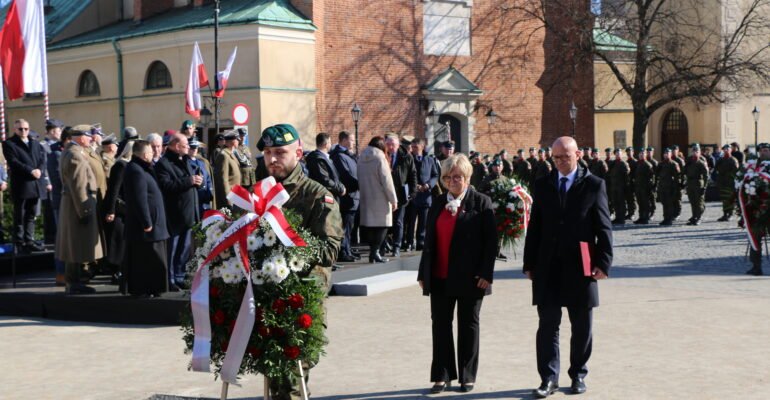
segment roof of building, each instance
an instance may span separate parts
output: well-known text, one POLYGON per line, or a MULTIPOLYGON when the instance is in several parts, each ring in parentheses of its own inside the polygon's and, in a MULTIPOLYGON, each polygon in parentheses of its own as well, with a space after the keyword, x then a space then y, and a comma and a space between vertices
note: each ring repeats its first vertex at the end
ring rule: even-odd
POLYGON ((458 70, 452 66, 450 66, 425 85, 423 88, 427 90, 450 91, 457 91, 478 93, 482 93, 482 90, 463 74, 458 70))
MULTIPOLYGON (((94 1, 92 0, 49 0, 46 15, 46 37, 49 41, 57 35, 64 29, 94 1)), ((0 10, 0 21, 4 21, 8 10, 10 6, 10 1, 8 4, 0 10)), ((0 30, 3 28, 0 22, 0 30)))
MULTIPOLYGON (((175 31, 191 29, 211 28, 214 24, 214 5, 210 4, 197 8, 176 8, 155 16, 150 17, 138 23, 132 20, 123 21, 54 43, 49 46, 49 50, 56 50, 107 42, 117 39, 125 39, 159 34, 175 31)), ((259 24, 305 30, 316 30, 315 26, 286 0, 226 0, 221 2, 219 22, 220 26, 227 26, 249 24, 259 24)))
POLYGON ((629 41, 615 35, 601 28, 593 28, 593 37, 594 43, 597 49, 603 51, 612 51, 631 52, 636 51, 637 47, 635 43, 629 41))

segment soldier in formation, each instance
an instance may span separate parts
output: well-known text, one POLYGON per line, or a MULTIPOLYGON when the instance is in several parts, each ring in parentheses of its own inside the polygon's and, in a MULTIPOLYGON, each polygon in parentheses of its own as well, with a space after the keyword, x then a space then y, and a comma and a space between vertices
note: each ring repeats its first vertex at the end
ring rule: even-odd
POLYGON ((709 178, 708 167, 705 159, 701 157, 700 147, 697 143, 692 146, 692 154, 688 159, 685 166, 684 173, 688 198, 691 204, 692 216, 687 224, 690 225, 699 225, 703 214, 705 210, 705 193, 709 178))
POLYGON ((737 159, 731 155, 732 150, 729 145, 724 145, 722 149, 723 150, 722 157, 717 161, 715 167, 716 173, 716 181, 723 207, 723 216, 718 219, 718 221, 729 221, 734 211, 735 203, 735 178, 739 168, 739 163, 737 159))

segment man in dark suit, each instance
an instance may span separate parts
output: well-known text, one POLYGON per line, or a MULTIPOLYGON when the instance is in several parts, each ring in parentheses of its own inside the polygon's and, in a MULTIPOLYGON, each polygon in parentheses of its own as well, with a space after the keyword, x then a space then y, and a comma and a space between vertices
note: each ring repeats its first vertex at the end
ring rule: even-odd
POLYGON ((406 228, 406 235, 407 251, 412 249, 416 236, 416 250, 421 251, 424 245, 427 218, 428 212, 432 203, 432 190, 437 183, 440 173, 437 162, 433 156, 428 154, 424 151, 425 147, 425 140, 421 138, 417 138, 412 141, 410 146, 414 161, 416 173, 416 192, 414 198, 407 207, 405 224, 406 228))
POLYGON ((169 291, 177 291, 181 288, 186 288, 185 279, 186 265, 192 255, 192 233, 191 229, 200 219, 200 210, 198 198, 198 190, 203 182, 203 174, 194 172, 189 161, 189 144, 186 136, 180 133, 172 135, 165 153, 154 166, 158 184, 163 196, 167 219, 166 224, 170 236, 167 247, 168 253, 167 257, 168 265, 169 291))
POLYGON ((338 172, 330 158, 329 153, 331 146, 331 142, 329 134, 323 132, 316 135, 316 145, 317 149, 309 153, 305 158, 309 178, 314 180, 319 183, 332 193, 337 201, 346 193, 346 188, 340 181, 338 172))
POLYGON ((338 173, 340 182, 344 185, 345 193, 339 200, 340 209, 344 230, 344 234, 341 245, 338 261, 346 262, 350 262, 361 257, 351 249, 351 245, 354 228, 355 219, 359 209, 359 190, 357 172, 357 162, 356 157, 349 149, 354 146, 352 136, 347 131, 340 131, 338 138, 338 144, 331 152, 330 157, 338 173))
POLYGON ((404 220, 406 208, 414 193, 416 188, 416 173, 413 156, 403 147, 399 146, 399 136, 393 133, 389 133, 385 137, 386 157, 391 167, 391 173, 398 200, 398 207, 393 214, 393 224, 390 230, 392 237, 393 257, 400 257, 400 247, 402 242, 404 229, 404 220))
POLYGON ((20 119, 15 122, 14 126, 16 134, 6 141, 3 147, 3 152, 8 164, 10 172, 10 186, 14 209, 13 217, 14 223, 14 230, 13 237, 14 243, 25 251, 43 251, 44 247, 34 240, 35 218, 39 211, 39 200, 47 195, 47 188, 50 184, 47 177, 45 153, 43 147, 29 136, 30 131, 29 124, 26 120, 20 119))
POLYGON ((549 175, 534 182, 533 189, 534 202, 525 242, 523 271, 533 283, 533 304, 538 307, 539 325, 536 338, 538 371, 541 377, 541 386, 533 391, 537 398, 546 398, 558 389, 559 367, 559 328, 563 307, 567 308, 572 327, 569 375, 572 381, 571 392, 577 394, 585 392, 586 388, 584 379, 588 371, 586 366, 592 350, 592 309, 599 305, 597 280, 606 278, 612 261, 612 232, 604 180, 593 175, 585 168, 578 167, 577 156, 577 143, 571 137, 561 137, 555 141, 553 147, 556 170, 549 175), (584 276, 580 242, 587 242, 591 252, 591 276, 584 276))

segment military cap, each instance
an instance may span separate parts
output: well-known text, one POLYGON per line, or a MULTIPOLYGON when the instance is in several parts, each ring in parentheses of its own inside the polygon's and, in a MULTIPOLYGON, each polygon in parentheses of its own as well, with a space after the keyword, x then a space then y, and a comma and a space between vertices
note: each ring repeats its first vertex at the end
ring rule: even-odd
POLYGON ((189 142, 190 149, 191 148, 196 148, 205 147, 205 144, 199 141, 198 140, 196 137, 193 137, 189 142))
POLYGON ((117 143, 117 139, 114 133, 111 133, 111 134, 103 138, 101 143, 103 146, 106 145, 116 144, 117 143))
POLYGON ((648 146, 646 150, 649 151, 653 151, 655 150, 653 146, 648 146))
POLYGON ((587 151, 586 152, 591 150, 591 148, 589 147, 585 147, 584 146, 583 151, 587 151))
POLYGON ((639 147, 635 149, 635 151, 640 153, 646 150, 645 149, 644 147, 643 147, 639 147))
POLYGON ((534 151, 537 149, 535 147, 531 147, 530 146, 529 151, 534 151))
POLYGON ((186 129, 193 127, 195 127, 195 122, 194 122, 191 120, 186 120, 184 121, 183 121, 181 126, 180 131, 184 131, 186 129))
POLYGON ((691 149, 694 150, 700 150, 700 147, 699 143, 694 143, 691 145, 691 149))
POLYGON ((165 130, 164 132, 164 136, 172 136, 177 133, 176 131, 172 130, 165 130))
POLYGON ((220 133, 217 133, 215 136, 215 138, 217 141, 221 140, 225 140, 225 138, 224 134, 220 133))
POLYGON ((632 148, 634 147, 629 146, 627 147, 626 147, 625 151, 627 152, 635 150, 632 148))
POLYGON ((501 154, 506 154, 508 153, 507 150, 503 149, 501 149, 501 151, 497 154, 503 155, 501 154))
POLYGON ((488 154, 486 154, 483 156, 483 160, 488 160, 492 157, 488 154))
POLYGON ((597 153, 599 152, 599 149, 595 147, 593 149, 592 147, 592 152, 597 153))
POLYGON ((729 149, 732 147, 728 144, 726 144, 722 146, 723 151, 724 150, 729 149))
POLYGON ((240 137, 243 137, 247 135, 247 130, 246 130, 242 128, 239 128, 235 131, 237 131, 240 137))
POLYGON ((103 137, 104 135, 102 132, 102 128, 101 123, 96 123, 91 126, 91 131, 92 135, 98 135, 103 137))
MULTIPOLYGON (((234 140, 239 138, 238 133, 234 130, 229 130, 225 132, 224 131, 223 138, 226 140, 234 140)), ((260 142, 261 144, 261 139, 260 142)))
POLYGON ((288 124, 279 124, 266 128, 263 132, 257 144, 257 148, 261 151, 266 147, 282 147, 298 141, 300 138, 298 133, 292 125, 288 124))
POLYGON ((517 150, 517 154, 521 154, 525 151, 524 150, 520 148, 520 149, 517 150))
POLYGON ((770 149, 770 144, 766 143, 759 143, 757 146, 758 149, 770 149))
POLYGON ((490 166, 502 166, 502 160, 497 158, 490 163, 490 166))
POLYGON ((544 147, 545 151, 550 151, 552 150, 550 146, 546 146, 544 147))
POLYGON ((614 150, 610 147, 606 147, 608 148, 605 148, 605 152, 611 152, 614 150))
POLYGON ((540 153, 538 154, 545 153, 546 150, 543 148, 540 149, 539 148, 537 152, 540 153))
POLYGON ((415 139, 414 136, 410 135, 405 135, 401 137, 401 141, 406 144, 411 144, 414 139, 415 139))
POLYGON ((675 144, 671 146, 670 149, 673 150, 679 150, 679 146, 675 144))
POLYGON ((91 125, 85 124, 81 124, 75 126, 71 128, 70 132, 71 136, 75 137, 76 136, 85 136, 92 137, 91 129, 91 125))
POLYGON ((448 141, 447 141, 442 144, 444 148, 450 149, 454 149, 455 148, 455 144, 454 141, 450 141, 452 140, 448 141))
POLYGON ((65 124, 61 121, 56 119, 49 119, 47 120, 46 121, 45 127, 46 129, 59 128, 64 128, 65 124))
POLYGON ((662 151, 664 154, 669 153, 673 152, 672 151, 672 149, 668 147, 667 147, 662 150, 662 151))
POLYGON ((123 133, 123 139, 128 140, 134 140, 139 139, 139 135, 134 127, 130 126, 124 128, 123 133))
POLYGON ((622 149, 618 147, 617 146, 614 150, 614 153, 618 153, 622 152, 622 149))
POLYGON ((472 159, 476 159, 480 157, 479 153, 471 151, 470 154, 469 159, 474 160, 472 159))
POLYGON ((162 145, 164 146, 168 146, 170 142, 173 137, 173 135, 164 134, 162 137, 162 145))

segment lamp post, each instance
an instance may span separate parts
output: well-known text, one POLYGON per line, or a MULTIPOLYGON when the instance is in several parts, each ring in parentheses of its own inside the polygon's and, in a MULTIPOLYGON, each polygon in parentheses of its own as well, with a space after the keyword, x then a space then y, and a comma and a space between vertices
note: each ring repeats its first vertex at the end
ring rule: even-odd
POLYGON ((200 123, 204 126, 203 137, 204 142, 208 145, 209 144, 208 127, 212 117, 212 113, 205 105, 200 112, 200 123))
POLYGON ((354 122, 355 128, 355 151, 358 155, 359 137, 359 123, 362 110, 357 103, 353 103, 355 104, 351 110, 351 114, 354 122))
MULTIPOLYGON (((216 74, 219 70, 218 67, 219 31, 220 0, 215 0, 214 33, 214 70, 216 74)), ((221 98, 217 97, 215 99, 215 134, 219 134, 220 128, 221 98)), ((219 91, 219 80, 215 77, 215 93, 219 91)))
POLYGON ((758 141, 758 122, 760 114, 760 113, 757 107, 755 106, 752 112, 752 114, 755 124, 755 151, 757 151, 758 141))
POLYGON ((576 123, 577 114, 578 110, 576 106, 573 101, 569 110, 569 115, 572 122, 572 132, 571 136, 574 138, 575 137, 576 123))
POLYGON ((494 110, 490 108, 486 115, 488 124, 491 125, 495 124, 496 120, 498 115, 497 114, 494 110))

